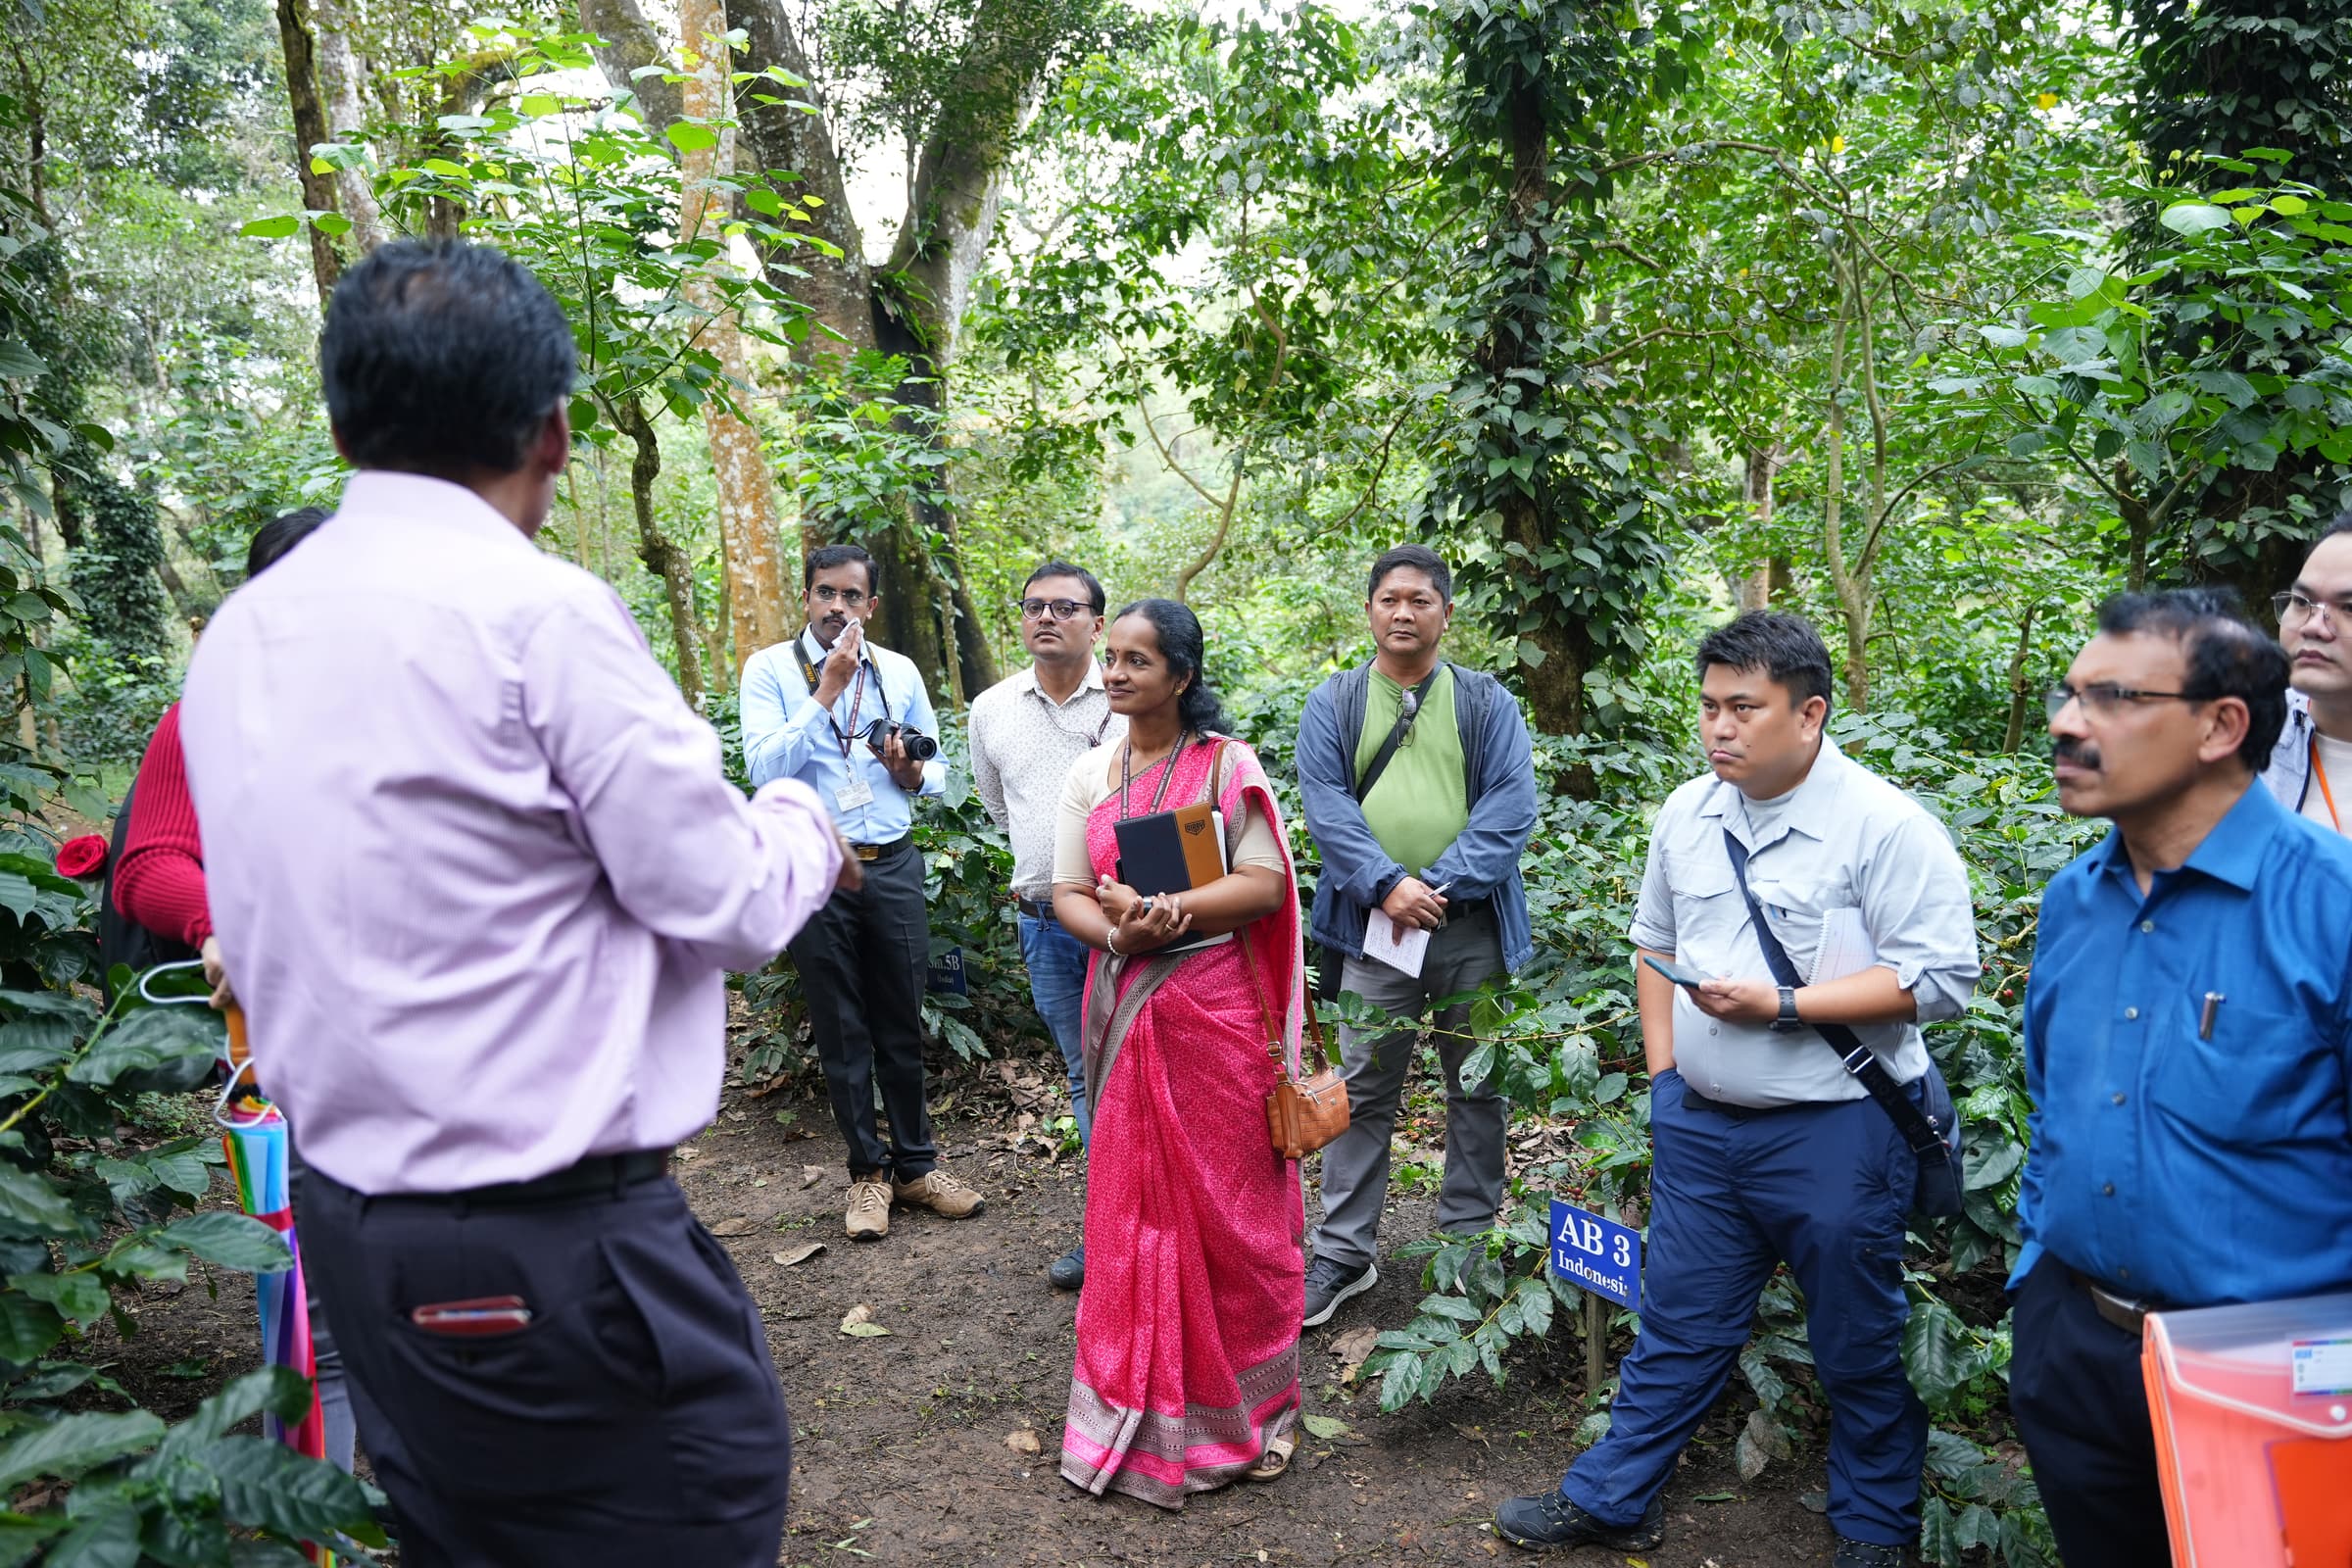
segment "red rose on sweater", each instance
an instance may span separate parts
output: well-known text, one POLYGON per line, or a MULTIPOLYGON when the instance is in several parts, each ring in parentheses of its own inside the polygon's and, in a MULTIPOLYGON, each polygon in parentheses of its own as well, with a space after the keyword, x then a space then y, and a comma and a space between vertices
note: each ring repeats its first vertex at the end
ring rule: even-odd
POLYGON ((103 835, 89 834, 70 840, 62 846, 56 858, 56 868, 61 875, 72 878, 81 878, 96 875, 104 868, 109 856, 109 842, 103 835))

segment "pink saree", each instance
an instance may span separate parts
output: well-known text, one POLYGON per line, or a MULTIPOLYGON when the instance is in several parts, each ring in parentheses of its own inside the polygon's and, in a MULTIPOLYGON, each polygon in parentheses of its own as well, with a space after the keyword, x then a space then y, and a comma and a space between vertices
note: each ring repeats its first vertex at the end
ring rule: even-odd
MULTIPOLYGON (((1281 1071, 1268 1053, 1261 1004, 1244 960, 1255 961, 1287 1052, 1295 1062, 1303 1003, 1297 884, 1284 840, 1289 898, 1236 940, 1172 957, 1094 956, 1087 992, 1086 1077, 1095 1105, 1086 1218, 1087 1269, 1077 1313, 1077 1353, 1062 1445, 1062 1476, 1095 1494, 1117 1491, 1174 1510, 1191 1494, 1234 1482, 1298 1422, 1304 1222, 1298 1170, 1272 1151, 1263 1104, 1281 1071)), ((1229 862, 1241 830, 1245 798, 1281 824, 1254 753, 1227 741, 1220 769, 1229 862)), ((1195 743, 1175 759, 1167 808, 1204 798, 1215 745, 1195 743)), ((1115 871, 1116 793, 1089 817, 1088 845, 1097 875, 1115 871)), ((1157 788, 1158 766, 1133 781, 1139 814, 1157 788)))

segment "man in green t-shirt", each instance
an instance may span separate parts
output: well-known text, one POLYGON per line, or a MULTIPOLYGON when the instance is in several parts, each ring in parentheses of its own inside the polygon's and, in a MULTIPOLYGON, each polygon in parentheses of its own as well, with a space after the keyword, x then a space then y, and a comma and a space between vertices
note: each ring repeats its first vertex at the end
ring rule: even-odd
MULTIPOLYGON (((1297 759, 1304 814, 1322 859, 1311 921, 1325 968, 1340 964, 1337 990, 1352 992, 1397 1019, 1419 1019, 1436 1000, 1467 993, 1525 964, 1533 949, 1519 863, 1535 823, 1536 794, 1529 736, 1515 699, 1492 677, 1443 661, 1439 649, 1452 612, 1449 569, 1432 550, 1407 544, 1385 553, 1372 567, 1367 607, 1376 653, 1372 663, 1335 675, 1310 696, 1301 719, 1297 759)), ((1326 1323, 1342 1302, 1377 1283, 1377 1233, 1388 1185, 1392 1130, 1419 1026, 1372 1034, 1342 1031, 1343 1071, 1349 1089, 1350 1126, 1322 1155, 1323 1221, 1306 1279, 1304 1324, 1326 1323)), ((1456 1004, 1433 1019, 1447 1097, 1446 1161, 1436 1220, 1442 1233, 1472 1233, 1492 1225, 1503 1185, 1505 1105, 1492 1083, 1463 1090, 1459 1070, 1471 1048, 1468 1004, 1456 1004)))

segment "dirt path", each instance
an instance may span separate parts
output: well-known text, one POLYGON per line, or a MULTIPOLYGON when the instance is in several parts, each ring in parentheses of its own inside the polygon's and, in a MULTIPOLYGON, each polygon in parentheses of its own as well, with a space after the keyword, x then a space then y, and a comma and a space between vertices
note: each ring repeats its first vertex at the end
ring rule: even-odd
MULTIPOLYGON (((1081 1200, 1071 1163, 1015 1152, 1000 1121, 947 1117, 939 1132, 948 1160, 991 1197, 985 1215, 959 1224, 902 1212, 885 1242, 853 1246, 840 1235, 845 1177, 823 1102, 778 1097, 732 1103, 684 1163, 683 1181, 698 1212, 720 1233, 761 1307, 795 1422, 794 1507, 785 1562, 1085 1565, 1412 1563, 1520 1559, 1487 1528, 1499 1498, 1556 1482, 1586 1409, 1554 1366, 1520 1365, 1506 1390, 1451 1384, 1435 1404, 1383 1418, 1374 1391, 1344 1388, 1334 1343, 1350 1328, 1401 1326, 1421 1293, 1411 1270, 1399 1265, 1306 1344, 1306 1407, 1348 1423, 1340 1439, 1308 1443, 1289 1477, 1198 1497, 1176 1516, 1127 1498, 1092 1499, 1059 1479, 1055 1458, 1073 1350, 1074 1298, 1049 1290, 1045 1266, 1080 1236, 1081 1200), (862 1304, 889 1335, 857 1339, 839 1331, 844 1316, 862 1304), (788 1267, 777 1262, 813 1241, 825 1250, 788 1267), (1017 1433, 1034 1438, 1035 1454, 1007 1446, 1017 1433)), ((1739 1484, 1729 1453, 1744 1405, 1732 1396, 1701 1435, 1669 1494, 1669 1538, 1647 1568, 1769 1568, 1828 1560, 1832 1535, 1795 1494, 1822 1485, 1817 1461, 1774 1468, 1756 1489, 1739 1484)), ((1410 1198, 1393 1202, 1385 1246, 1427 1233, 1428 1204, 1410 1198)), ((1623 1563, 1623 1554, 1592 1551, 1549 1559, 1578 1566, 1623 1563)))
MULTIPOLYGON (((731 1094, 717 1123, 681 1152, 680 1178, 697 1211, 723 1241, 760 1305, 795 1424, 793 1508, 783 1564, 938 1564, 944 1568, 1385 1564, 1553 1561, 1575 1568, 1777 1568, 1828 1561, 1832 1534, 1797 1494, 1823 1485, 1818 1454, 1776 1465, 1753 1487, 1737 1480, 1731 1444, 1750 1402, 1735 1391, 1698 1436, 1669 1492, 1667 1544, 1641 1559, 1599 1551, 1525 1559, 1488 1528, 1499 1499, 1552 1484, 1576 1450, 1571 1435, 1585 1414, 1575 1343, 1513 1361, 1508 1387, 1450 1383, 1436 1403, 1382 1417, 1375 1391, 1346 1386, 1335 1346, 1351 1330, 1401 1326, 1421 1294, 1414 1270, 1400 1263, 1305 1344, 1306 1408, 1348 1424, 1337 1439, 1308 1442, 1283 1481, 1200 1496, 1174 1516, 1128 1498, 1092 1499, 1059 1479, 1056 1458, 1073 1350, 1075 1298, 1048 1288, 1045 1267, 1079 1237, 1082 1203, 1073 1161, 1049 1159, 1020 1118, 1044 1083, 1024 1069, 1017 1085, 974 1073, 944 1086, 941 1145, 954 1168, 989 1193, 988 1212, 961 1224, 902 1212, 884 1243, 854 1247, 840 1232, 846 1177, 822 1099, 731 1094), (888 1334, 861 1338, 840 1332, 843 1317, 861 1304, 888 1334), (824 1250, 788 1266, 778 1261, 815 1242, 824 1250)), ((139 1305, 140 1333, 125 1343, 101 1327, 84 1350, 169 1419, 258 1361, 250 1281, 227 1275, 216 1298, 199 1283, 172 1294, 155 1287, 139 1305)), ((1392 1248, 1428 1231, 1427 1201, 1394 1198, 1383 1240, 1392 1248)))

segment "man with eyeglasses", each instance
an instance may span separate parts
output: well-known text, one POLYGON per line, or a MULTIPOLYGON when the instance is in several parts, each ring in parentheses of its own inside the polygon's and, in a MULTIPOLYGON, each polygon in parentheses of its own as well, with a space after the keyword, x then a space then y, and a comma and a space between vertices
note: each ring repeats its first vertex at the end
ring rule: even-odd
POLYGON ((2052 878, 2041 905, 2023 1030, 2032 1111, 2013 1276, 2012 1410, 2067 1568, 2135 1568, 2172 1561, 2141 1368, 2142 1324, 2148 1310, 2296 1298, 2352 1287, 2352 843, 2306 825, 2255 779, 2271 760, 2286 709, 2287 661, 2278 646, 2240 618, 2223 590, 2120 595, 2101 608, 2097 633, 2048 699, 2058 799, 2070 814, 2112 818, 2115 832, 2052 878))
POLYGON ((2352 831, 2352 510, 2339 515, 2309 553, 2293 586, 2271 599, 2289 665, 2288 714, 2264 781, 2287 808, 2337 834, 2352 831))
MULTIPOLYGON (((1082 1145, 1091 1140, 1091 1112, 1083 1064, 1083 1002, 1091 950, 1061 927, 1054 913, 1052 889, 1058 807, 1070 768, 1086 752, 1124 732, 1126 720, 1112 713, 1095 650, 1103 628, 1105 592, 1091 572, 1065 562, 1049 561, 1030 572, 1017 605, 1022 642, 1033 663, 980 694, 970 706, 968 736, 974 784, 989 813, 1006 833, 1015 856, 1011 891, 1019 909, 1018 928, 1034 1004, 1063 1055, 1073 1111, 1082 1145)), ((1076 1291, 1084 1284, 1083 1241, 1050 1265, 1049 1280, 1055 1289, 1076 1291)))
POLYGON ((835 896, 788 947, 800 977, 830 1100, 847 1149, 851 1185, 845 1228, 853 1241, 877 1241, 888 1233, 893 1202, 959 1220, 982 1212, 983 1197, 939 1167, 924 1082, 921 1005, 930 961, 924 863, 911 839, 912 799, 944 793, 947 768, 936 756, 937 718, 913 662, 864 640, 864 625, 878 608, 873 558, 856 545, 834 545, 808 552, 805 564, 806 630, 799 638, 755 654, 743 669, 740 704, 744 755, 754 784, 793 777, 816 790, 864 869, 862 888, 835 896), (906 737, 910 732, 929 742, 929 760, 911 755, 906 737), (876 1084, 887 1115, 888 1141, 876 1124, 876 1084))

